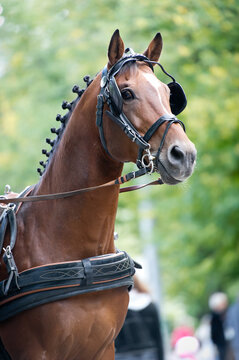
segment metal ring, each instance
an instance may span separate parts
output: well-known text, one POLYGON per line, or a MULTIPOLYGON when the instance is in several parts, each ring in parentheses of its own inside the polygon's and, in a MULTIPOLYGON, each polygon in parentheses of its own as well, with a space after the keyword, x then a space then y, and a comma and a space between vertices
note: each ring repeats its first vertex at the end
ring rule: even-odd
POLYGON ((151 168, 149 172, 150 175, 153 172, 154 168, 154 162, 153 162, 155 158, 155 157, 151 154, 150 149, 150 148, 145 150, 146 152, 142 157, 141 162, 142 166, 146 168, 151 168), (148 158, 148 162, 146 165, 145 160, 147 158, 148 158))

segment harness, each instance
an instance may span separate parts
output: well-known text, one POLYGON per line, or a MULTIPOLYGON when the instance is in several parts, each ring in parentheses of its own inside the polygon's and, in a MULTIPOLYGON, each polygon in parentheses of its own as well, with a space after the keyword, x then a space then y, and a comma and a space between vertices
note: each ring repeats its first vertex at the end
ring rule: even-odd
POLYGON ((140 268, 142 267, 132 260, 126 252, 120 251, 117 253, 98 256, 77 261, 56 263, 37 267, 26 270, 16 275, 17 280, 9 284, 7 279, 0 283, 0 321, 6 320, 25 310, 47 303, 77 295, 104 290, 125 286, 130 290, 133 285, 133 276, 135 272, 135 267, 140 268))
MULTIPOLYGON (((8 278, 0 282, 0 321, 3 321, 23 311, 39 305, 80 294, 126 286, 130 289, 133 285, 133 276, 136 268, 142 267, 132 260, 126 252, 120 252, 98 256, 76 261, 56 263, 36 267, 19 273, 12 253, 16 240, 17 229, 16 212, 21 203, 63 198, 105 187, 123 183, 132 179, 154 171, 157 164, 168 130, 173 123, 179 123, 185 131, 185 125, 176 117, 185 107, 187 102, 185 94, 182 88, 171 75, 166 72, 160 63, 151 61, 143 55, 134 53, 128 48, 123 56, 108 72, 106 67, 102 70, 101 89, 97 99, 96 123, 98 127, 102 144, 107 154, 111 156, 107 148, 103 127, 103 109, 106 102, 110 110, 105 112, 139 148, 137 162, 138 170, 101 185, 62 193, 33 196, 26 197, 33 187, 24 190, 18 197, 10 199, 0 196, 0 203, 8 205, 0 205, 0 233, 0 252, 1 252, 6 232, 9 227, 10 233, 10 244, 4 250, 3 258, 8 272, 8 278), (123 99, 115 79, 124 65, 128 63, 133 63, 137 61, 147 63, 153 71, 153 64, 159 65, 163 72, 171 78, 172 82, 168 84, 171 92, 170 103, 173 114, 166 114, 160 117, 148 130, 142 137, 123 112, 123 99), (166 122, 167 124, 157 154, 156 160, 154 165, 154 158, 151 153, 149 141, 158 128, 166 122)), ((148 184, 139 186, 121 189, 122 192, 134 190, 149 185, 163 184, 163 180, 159 179, 148 184)))
MULTIPOLYGON (((77 295, 82 294, 125 286, 130 290, 133 285, 133 276, 135 272, 135 268, 141 268, 141 265, 132 260, 130 256, 124 251, 118 251, 115 253, 91 257, 82 260, 62 262, 40 266, 25 270, 19 273, 12 252, 16 242, 17 228, 16 213, 21 204, 16 205, 11 203, 6 206, 0 205, 0 228, 0 250, 1 250, 8 225, 10 232, 10 244, 4 249, 3 259, 8 272, 8 278, 0 282, 0 322, 10 318, 25 310, 47 303, 77 295)), ((18 198, 24 197, 32 187, 28 187, 20 194, 18 198)))

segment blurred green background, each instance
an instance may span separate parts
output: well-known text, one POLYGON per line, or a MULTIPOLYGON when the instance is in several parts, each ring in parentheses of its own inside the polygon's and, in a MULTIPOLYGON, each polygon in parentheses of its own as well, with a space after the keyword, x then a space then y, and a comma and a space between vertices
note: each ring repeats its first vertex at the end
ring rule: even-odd
POLYGON ((197 318, 208 311, 207 303, 208 297, 214 290, 224 290, 232 301, 239 292, 239 142, 238 90, 239 84, 239 5, 237 0, 183 0, 179 2, 175 0, 83 0, 40 0, 0 0, 0 186, 3 193, 5 183, 10 183, 13 189, 18 191, 27 185, 36 183, 39 178, 37 173, 38 161, 42 159, 41 149, 46 147, 44 139, 50 135, 49 128, 55 125, 55 115, 62 111, 60 106, 63 99, 71 101, 74 97, 70 90, 74 84, 84 85, 82 78, 87 74, 94 76, 106 64, 108 43, 115 29, 119 28, 126 45, 138 52, 144 51, 156 33, 160 31, 163 37, 164 45, 161 62, 183 86, 188 98, 188 107, 179 117, 186 123, 188 136, 196 145, 198 152, 197 167, 192 177, 184 184, 174 187, 168 186, 121 195, 116 227, 120 236, 119 247, 137 255, 150 240, 154 243, 160 263, 161 276, 165 301, 176 300, 184 304, 187 313, 197 318), (140 234, 140 225, 143 216, 153 221, 153 232, 148 239, 140 234), (146 198, 151 204, 148 211, 141 208, 146 198))

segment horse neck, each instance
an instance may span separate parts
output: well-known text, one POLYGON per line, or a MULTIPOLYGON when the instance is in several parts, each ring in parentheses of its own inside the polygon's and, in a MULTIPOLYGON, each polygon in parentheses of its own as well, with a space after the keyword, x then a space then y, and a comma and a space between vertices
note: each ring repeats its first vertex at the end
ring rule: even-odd
MULTIPOLYGON (((96 79, 87 89, 73 112, 62 138, 50 161, 47 169, 35 191, 36 194, 42 194, 67 191, 101 184, 117 178, 121 174, 122 168, 122 164, 114 161, 108 157, 102 147, 96 125, 96 101, 99 90, 99 86, 96 79), (94 86, 95 81, 98 86, 94 86)), ((39 205, 38 210, 41 214, 39 217, 43 223, 47 222, 51 228, 51 233, 63 247, 67 240, 67 250, 77 248, 76 257, 85 256, 85 257, 114 251, 113 233, 118 200, 119 189, 118 186, 113 186, 106 189, 101 189, 66 199, 54 201, 50 204, 46 203, 39 205)))

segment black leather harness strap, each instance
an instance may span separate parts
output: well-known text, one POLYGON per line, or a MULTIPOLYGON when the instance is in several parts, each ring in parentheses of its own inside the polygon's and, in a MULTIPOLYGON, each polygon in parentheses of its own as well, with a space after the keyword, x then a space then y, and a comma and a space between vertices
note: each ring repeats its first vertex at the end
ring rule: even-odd
POLYGON ((8 223, 8 215, 6 211, 5 209, 0 217, 0 252, 2 249, 5 236, 8 223))
POLYGON ((124 113, 121 113, 118 117, 113 114, 112 112, 108 111, 106 111, 106 113, 123 131, 130 139, 131 141, 136 143, 140 149, 149 149, 150 145, 145 141, 144 137, 142 137, 130 122, 124 113))
POLYGON ((23 271, 19 275, 18 282, 19 288, 12 282, 6 295, 5 290, 7 280, 0 282, 0 321, 3 321, 25 310, 50 302, 81 294, 97 291, 105 290, 125 286, 129 289, 133 286, 133 276, 135 272, 135 268, 142 268, 139 264, 135 263, 126 252, 120 251, 117 253, 97 256, 77 261, 59 263, 41 266, 23 271))
POLYGON ((13 281, 18 288, 18 271, 13 257, 12 250, 14 248, 16 240, 17 233, 16 212, 15 214, 16 204, 9 204, 3 212, 0 219, 0 252, 1 252, 7 228, 9 225, 10 235, 10 244, 4 250, 3 259, 6 266, 7 270, 9 276, 4 289, 4 293, 7 293, 12 281, 13 281))
POLYGON ((12 250, 14 246, 16 241, 17 226, 16 223, 16 214, 15 209, 16 211, 16 205, 11 203, 10 202, 3 210, 3 212, 0 217, 0 251, 2 248, 6 230, 9 223, 10 231, 10 247, 12 250))

